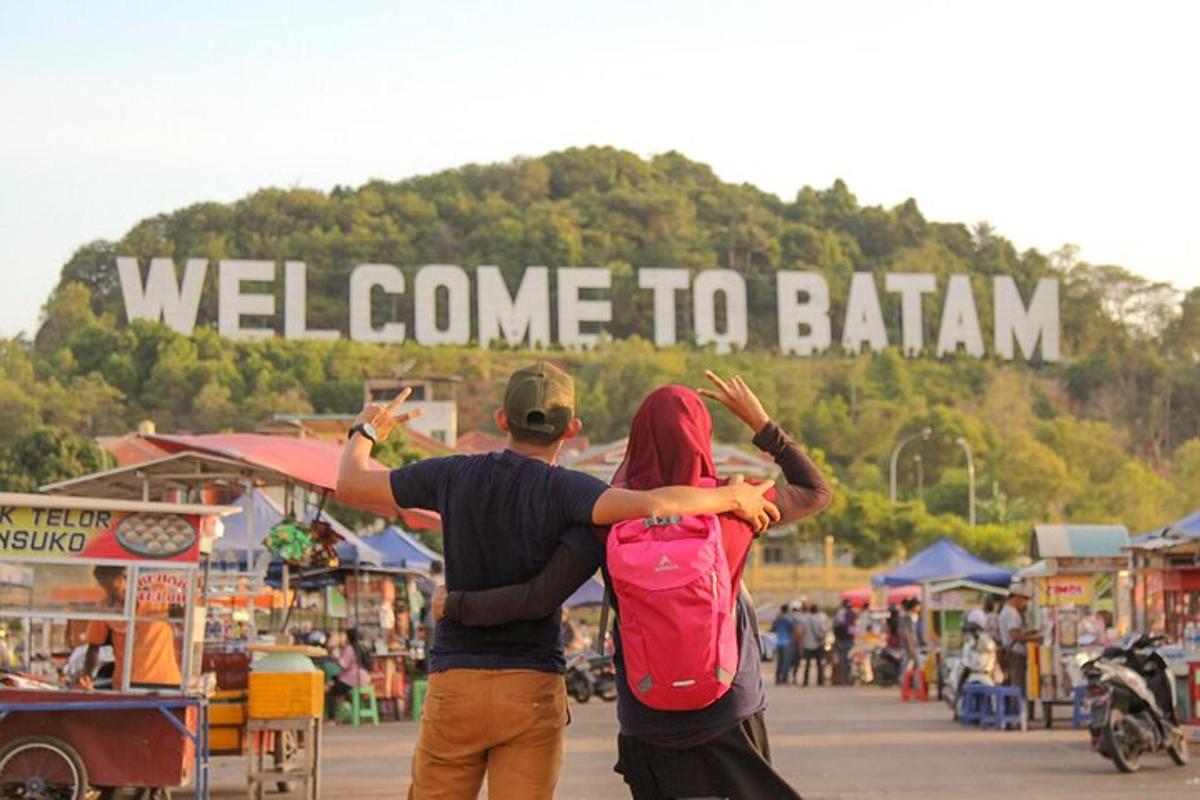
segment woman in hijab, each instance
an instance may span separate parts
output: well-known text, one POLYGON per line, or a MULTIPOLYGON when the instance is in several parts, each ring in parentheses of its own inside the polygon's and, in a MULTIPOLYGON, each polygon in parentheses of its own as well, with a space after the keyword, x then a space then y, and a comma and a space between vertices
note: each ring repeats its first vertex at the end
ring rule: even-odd
MULTIPOLYGON (((710 706, 690 711, 658 711, 637 701, 625 680, 618 622, 613 631, 617 672, 619 733, 616 771, 622 774, 635 800, 716 796, 760 800, 799 798, 795 791, 773 770, 763 715, 766 705, 757 622, 752 602, 740 581, 755 531, 733 515, 720 516, 721 532, 736 603, 739 665, 730 689, 710 706)), ((813 462, 768 416, 758 399, 739 376, 727 382, 708 371, 716 390, 695 391, 679 386, 663 386, 645 398, 633 421, 624 460, 612 483, 640 490, 672 485, 701 486, 720 481, 712 454, 712 420, 700 394, 722 403, 753 430, 755 444, 775 459, 788 483, 773 490, 781 516, 776 524, 793 522, 823 509, 830 500, 830 488, 813 462)), ((604 552, 580 553, 563 543, 540 576, 527 584, 472 592, 451 592, 444 601, 445 615, 471 625, 491 625, 548 615, 594 572, 604 552)))

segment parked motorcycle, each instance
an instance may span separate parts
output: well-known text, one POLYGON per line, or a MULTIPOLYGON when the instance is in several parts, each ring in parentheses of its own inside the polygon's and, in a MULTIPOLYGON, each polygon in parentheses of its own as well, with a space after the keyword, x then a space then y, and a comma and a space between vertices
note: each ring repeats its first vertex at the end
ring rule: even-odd
POLYGON ((998 651, 995 641, 987 631, 974 623, 966 623, 963 632, 963 642, 959 656, 951 663, 943 688, 943 697, 951 708, 954 720, 960 719, 964 710, 964 701, 965 689, 968 684, 995 685, 995 674, 998 664, 998 651))
POLYGON ((1093 748, 1112 761, 1120 771, 1128 773, 1139 770, 1142 755, 1165 751, 1177 765, 1184 766, 1188 760, 1188 744, 1178 720, 1173 677, 1164 659, 1153 648, 1164 640, 1161 636, 1151 637, 1143 634, 1121 646, 1108 647, 1101 656, 1086 663, 1083 668, 1091 701, 1091 720, 1089 726, 1093 748))
POLYGON ((871 671, 873 675, 875 684, 882 687, 890 687, 895 686, 899 683, 903 654, 899 648, 878 648, 871 653, 871 671))
POLYGON ((586 650, 568 656, 566 665, 565 678, 567 691, 577 702, 586 703, 593 695, 610 702, 616 699, 616 674, 612 655, 597 655, 594 651, 586 650))

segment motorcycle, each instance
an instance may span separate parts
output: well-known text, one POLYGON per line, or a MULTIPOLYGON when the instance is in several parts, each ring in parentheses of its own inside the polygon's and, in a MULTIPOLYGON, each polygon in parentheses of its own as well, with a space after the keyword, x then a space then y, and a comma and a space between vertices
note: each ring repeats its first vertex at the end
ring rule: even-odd
POLYGON ((953 719, 957 721, 962 717, 965 689, 968 684, 995 685, 995 674, 998 664, 998 651, 995 641, 988 632, 976 624, 968 623, 963 629, 963 642, 959 657, 951 663, 943 690, 943 696, 953 712, 953 719))
POLYGON ((1165 751, 1177 765, 1184 766, 1188 760, 1188 744, 1179 723, 1175 699, 1174 678, 1163 658, 1153 648, 1163 641, 1163 637, 1143 634, 1123 645, 1106 648, 1103 655, 1083 664, 1092 709, 1089 729, 1092 745, 1103 757, 1110 759, 1121 772, 1131 773, 1139 769, 1143 755, 1165 751))
POLYGON ((875 684, 881 687, 891 687, 899 683, 903 654, 899 648, 886 647, 874 650, 871 654, 871 671, 873 675, 875 684))
POLYGON ((610 702, 617 698, 615 666, 611 655, 599 655, 589 650, 585 650, 568 656, 566 665, 565 678, 567 691, 577 702, 587 703, 593 695, 610 702))

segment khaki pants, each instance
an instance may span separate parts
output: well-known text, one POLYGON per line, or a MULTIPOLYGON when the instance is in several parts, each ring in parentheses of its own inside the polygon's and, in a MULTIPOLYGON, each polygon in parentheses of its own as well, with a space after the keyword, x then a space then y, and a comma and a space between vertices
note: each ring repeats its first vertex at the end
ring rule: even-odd
POLYGON ((431 674, 412 766, 412 780, 408 800, 475 800, 486 772, 490 800, 552 800, 563 757, 564 734, 568 719, 565 687, 562 675, 528 670, 489 670, 455 669, 431 674))

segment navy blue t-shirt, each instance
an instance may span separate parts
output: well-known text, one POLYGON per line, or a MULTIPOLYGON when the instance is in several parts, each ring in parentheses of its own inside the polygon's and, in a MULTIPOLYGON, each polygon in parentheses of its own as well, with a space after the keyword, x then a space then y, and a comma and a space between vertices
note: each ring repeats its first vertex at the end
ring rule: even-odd
MULTIPOLYGON (((553 466, 507 451, 480 455, 427 459, 391 472, 391 488, 398 507, 436 510, 442 517, 447 590, 454 591, 480 590, 528 582, 540 572, 561 540, 583 555, 594 552, 595 544, 591 527, 593 507, 608 485, 589 475, 553 466)), ((559 614, 539 620, 518 622, 492 627, 470 627, 445 618, 438 623, 429 667, 432 672, 458 668, 481 669, 530 669, 548 672, 564 671, 559 614)))

